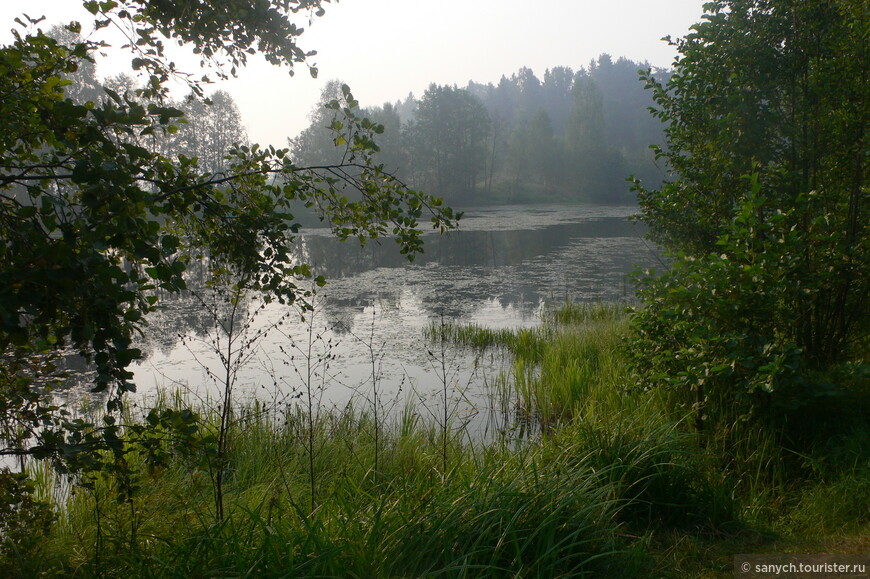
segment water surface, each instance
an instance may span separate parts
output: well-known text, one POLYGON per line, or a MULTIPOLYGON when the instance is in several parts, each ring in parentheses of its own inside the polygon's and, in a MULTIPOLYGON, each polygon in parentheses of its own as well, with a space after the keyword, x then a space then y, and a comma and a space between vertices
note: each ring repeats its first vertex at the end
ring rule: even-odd
POLYGON ((236 401, 257 400, 277 409, 310 402, 316 407, 344 407, 349 404, 385 415, 412 404, 421 415, 444 416, 445 401, 454 420, 479 420, 491 403, 485 393, 499 367, 495 358, 476 359, 472 353, 443 350, 422 337, 428 324, 455 321, 502 328, 538 325, 544 303, 614 301, 631 299, 632 290, 628 275, 637 268, 654 266, 658 255, 642 237, 643 229, 626 218, 634 212, 631 207, 508 207, 467 211, 458 232, 425 235, 425 252, 409 264, 391 240, 361 248, 354 241, 338 242, 325 230, 308 230, 297 240, 296 255, 329 281, 312 302, 315 309, 302 320, 299 309, 245 299, 233 330, 233 347, 228 350, 228 335, 217 322, 228 327, 228 304, 215 305, 214 296, 201 292, 199 301, 191 296, 171 296, 163 301, 165 309, 154 316, 142 345, 147 357, 134 367, 139 398, 151 396, 160 389, 182 389, 190 398, 213 402, 221 398, 227 375, 226 352, 233 352, 230 377, 236 401))

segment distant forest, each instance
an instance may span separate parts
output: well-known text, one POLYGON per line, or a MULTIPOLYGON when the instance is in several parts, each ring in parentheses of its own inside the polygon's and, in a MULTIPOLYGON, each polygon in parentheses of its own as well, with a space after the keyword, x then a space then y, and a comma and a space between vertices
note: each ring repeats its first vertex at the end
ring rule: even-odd
MULTIPOLYGON (((647 183, 658 184, 663 178, 649 145, 663 143, 663 124, 648 113, 653 98, 639 79, 638 71, 650 69, 650 65, 604 54, 579 71, 560 66, 544 71, 543 81, 525 66, 509 77, 502 76, 498 84, 470 82, 466 87, 431 85, 419 99, 411 94, 404 100, 364 109, 363 115, 385 126, 384 134, 378 136, 380 162, 409 186, 442 196, 452 204, 588 201, 611 203, 632 203, 636 200, 626 179, 633 174, 647 183)), ((312 112, 310 126, 289 142, 298 164, 309 165, 337 162, 342 154, 335 146, 331 125, 334 113, 322 106, 329 102, 342 99, 341 80, 330 81, 324 89, 319 104, 312 112)), ((669 71, 654 70, 656 78, 666 82, 669 71)))
MULTIPOLYGON (((603 54, 578 71, 561 66, 546 70, 541 80, 526 66, 495 84, 470 82, 464 87, 431 84, 419 99, 410 93, 404 100, 364 109, 358 113, 385 127, 376 140, 380 150, 377 161, 407 185, 442 197, 454 205, 565 202, 635 203, 636 198, 627 179, 632 174, 653 188, 664 179, 649 145, 664 143, 663 124, 648 112, 654 100, 637 73, 651 69, 649 64, 603 54)), ((140 137, 142 146, 166 154, 197 158, 199 167, 214 174, 226 171, 225 156, 232 143, 248 143, 243 121, 234 99, 222 89, 210 94, 210 106, 193 97, 165 104, 183 110, 186 120, 177 133, 140 137)), ((302 167, 340 162, 344 149, 335 146, 335 134, 331 129, 334 111, 324 107, 329 101, 344 99, 341 80, 329 80, 310 115, 310 125, 288 143, 295 162, 302 167)), ((86 61, 72 74, 65 92, 77 102, 108 100, 106 88, 123 99, 136 99, 137 81, 125 74, 98 81, 93 63, 86 61)), ((56 26, 50 34, 68 46, 79 40, 76 35, 56 26)), ((665 84, 671 72, 655 68, 655 78, 665 84)))

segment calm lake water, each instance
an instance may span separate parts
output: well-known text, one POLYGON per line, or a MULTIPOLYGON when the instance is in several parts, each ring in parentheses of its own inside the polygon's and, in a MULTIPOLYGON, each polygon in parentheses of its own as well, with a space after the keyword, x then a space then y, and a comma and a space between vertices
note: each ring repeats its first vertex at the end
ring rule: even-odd
POLYGON ((232 351, 231 377, 236 402, 256 400, 278 410, 303 403, 322 409, 354 405, 357 409, 395 415, 410 406, 423 418, 444 418, 445 404, 452 422, 489 424, 494 413, 487 392, 500 368, 498 357, 476 358, 473 354, 436 347, 423 337, 424 328, 443 320, 505 328, 537 325, 544 303, 615 301, 631 299, 630 272, 656 264, 656 249, 643 239, 644 228, 627 220, 634 207, 495 207, 466 211, 459 232, 425 236, 425 253, 410 264, 401 256, 392 240, 362 248, 355 242, 339 243, 325 230, 308 230, 298 241, 298 255, 329 281, 314 299, 314 309, 301 321, 298 309, 246 299, 235 319, 234 342, 228 351, 227 307, 212 308, 213 296, 171 296, 162 302, 166 308, 152 317, 142 347, 146 357, 133 368, 140 402, 163 390, 180 390, 190 399, 215 403, 221 396, 227 372, 221 357, 232 351))

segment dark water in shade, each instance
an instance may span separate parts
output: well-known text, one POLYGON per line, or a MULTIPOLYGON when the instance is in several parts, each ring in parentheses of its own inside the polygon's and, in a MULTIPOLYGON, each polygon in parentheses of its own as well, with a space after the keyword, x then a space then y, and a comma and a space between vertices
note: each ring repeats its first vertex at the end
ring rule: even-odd
MULTIPOLYGON (((631 299, 632 289, 628 275, 636 268, 656 266, 656 249, 642 239, 643 228, 628 221, 632 207, 547 207, 509 207, 466 211, 460 230, 444 236, 426 235, 425 253, 409 264, 390 240, 360 248, 356 242, 339 243, 324 230, 309 230, 298 240, 297 251, 329 283, 317 293, 314 312, 301 321, 299 312, 290 307, 245 300, 236 321, 235 353, 243 352, 243 362, 232 369, 236 402, 256 400, 278 410, 310 401, 324 409, 352 404, 359 409, 395 415, 411 405, 422 418, 443 416, 446 401, 452 421, 490 421, 492 401, 485 395, 498 373, 499 361, 491 356, 479 360, 467 352, 443 351, 424 340, 423 331, 429 324, 444 321, 470 322, 496 328, 538 325, 543 303, 615 301, 631 299)), ((219 401, 226 372, 218 352, 227 353, 227 336, 216 327, 215 315, 191 296, 171 296, 164 301, 165 309, 153 317, 140 346, 147 356, 134 368, 139 400, 145 401, 161 390, 181 390, 190 400, 219 401)), ((226 305, 216 317, 226 323, 226 305)))

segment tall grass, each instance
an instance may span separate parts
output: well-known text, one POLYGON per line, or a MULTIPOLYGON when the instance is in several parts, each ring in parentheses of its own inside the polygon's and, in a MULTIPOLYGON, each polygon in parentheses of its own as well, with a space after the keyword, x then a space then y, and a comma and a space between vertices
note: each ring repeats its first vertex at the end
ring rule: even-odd
MULTIPOLYGON (((471 326, 438 325, 432 336, 477 348, 503 348, 514 360, 508 372, 490 382, 499 407, 525 426, 481 442, 410 405, 398 416, 374 415, 371 404, 328 410, 319 409, 316 422, 305 407, 268 408, 254 404, 236 409, 222 477, 225 517, 218 521, 214 511, 213 434, 221 423, 219 407, 200 407, 197 437, 181 449, 168 437, 163 443, 172 460, 155 468, 134 451, 126 455, 139 491, 125 503, 108 473, 63 487, 59 475, 39 465, 32 469, 39 499, 52 502, 58 516, 37 557, 17 562, 32 575, 155 577, 477 577, 674 576, 728 573, 732 552, 759 552, 759 532, 742 537, 748 525, 774 535, 847 532, 870 537, 870 450, 870 430, 856 421, 849 442, 829 438, 829 445, 798 456, 783 446, 781 433, 760 432, 738 422, 723 426, 701 447, 687 417, 691 410, 674 405, 667 393, 637 391, 622 352, 627 329, 624 315, 616 306, 569 306, 548 312, 539 328, 504 333, 471 326), (809 474, 796 481, 791 462, 809 474)), ((154 402, 159 407, 187 407, 184 399, 168 396, 154 402)), ((128 423, 143 419, 129 414, 128 423)))
POLYGON ((63 516, 50 537, 51 567, 73 575, 175 576, 292 575, 359 577, 419 576, 574 576, 581 573, 630 572, 648 564, 639 545, 623 536, 620 515, 625 497, 616 487, 617 476, 577 458, 574 452, 557 453, 546 446, 530 443, 521 447, 496 446, 475 452, 452 439, 453 469, 442 477, 440 435, 399 422, 384 431, 379 452, 379 477, 372 476, 374 441, 367 435, 372 417, 349 410, 329 418, 334 428, 321 434, 325 460, 318 466, 321 501, 316 511, 310 513, 306 453, 299 448, 294 422, 275 423, 267 414, 250 411, 231 448, 225 478, 226 517, 215 524, 209 477, 191 460, 179 460, 161 471, 143 472, 142 492, 135 497, 133 510, 113 501, 110 480, 97 480, 91 492, 76 492, 58 506, 63 516), (132 546, 127 530, 131 516, 137 517, 138 543, 132 546), (104 539, 99 559, 95 555, 97 516, 104 539))
POLYGON ((510 379, 499 381, 502 400, 515 400, 516 419, 549 430, 580 415, 588 416, 598 414, 611 415, 622 412, 639 399, 625 395, 632 382, 627 360, 623 353, 622 341, 627 330, 627 319, 620 306, 609 304, 585 305, 568 304, 560 308, 549 307, 544 310, 543 322, 539 327, 516 330, 492 330, 473 324, 453 324, 431 325, 427 332, 431 339, 443 335, 456 344, 480 350, 498 348, 506 350, 514 357, 510 379))

